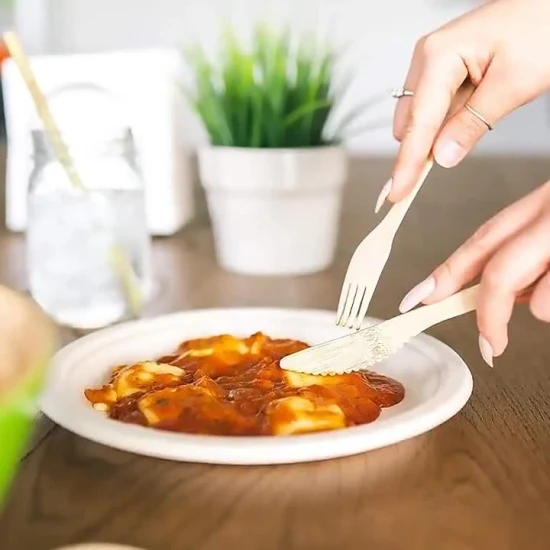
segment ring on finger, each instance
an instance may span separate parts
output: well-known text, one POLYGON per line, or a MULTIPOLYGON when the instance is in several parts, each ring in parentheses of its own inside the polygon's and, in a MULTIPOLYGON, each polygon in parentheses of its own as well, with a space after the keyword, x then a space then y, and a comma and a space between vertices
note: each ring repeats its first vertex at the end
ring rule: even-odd
POLYGON ((410 97, 414 96, 414 92, 405 88, 401 87, 402 88, 397 88, 393 89, 391 94, 393 98, 399 99, 403 97, 410 97))
POLYGON ((469 112, 484 124, 486 125, 489 131, 493 131, 493 127, 491 123, 480 113, 467 103, 465 103, 464 107, 465 107, 468 112, 469 112))

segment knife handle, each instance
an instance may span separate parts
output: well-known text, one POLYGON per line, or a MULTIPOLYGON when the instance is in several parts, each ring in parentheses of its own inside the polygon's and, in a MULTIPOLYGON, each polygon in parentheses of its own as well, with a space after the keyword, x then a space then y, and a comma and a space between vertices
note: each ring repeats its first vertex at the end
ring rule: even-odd
POLYGON ((437 303, 424 306, 404 314, 395 317, 383 323, 384 327, 384 333, 396 339, 405 341, 423 332, 429 328, 442 322, 468 313, 476 309, 479 290, 479 285, 476 285, 451 296, 437 303))

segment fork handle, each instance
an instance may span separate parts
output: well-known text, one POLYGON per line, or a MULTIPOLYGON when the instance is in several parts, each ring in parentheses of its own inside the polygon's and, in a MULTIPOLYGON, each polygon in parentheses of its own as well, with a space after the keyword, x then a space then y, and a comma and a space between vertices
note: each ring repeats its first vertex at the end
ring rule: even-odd
POLYGON ((394 236, 397 231, 408 210, 431 170, 434 162, 431 156, 426 162, 415 186, 411 192, 402 200, 394 204, 380 224, 381 225, 385 226, 388 231, 393 231, 394 236))
POLYGON ((397 336, 407 339, 417 335, 431 327, 445 321, 468 313, 476 309, 479 290, 479 284, 469 288, 455 294, 437 303, 421 307, 410 312, 395 317, 385 323, 388 329, 397 336))

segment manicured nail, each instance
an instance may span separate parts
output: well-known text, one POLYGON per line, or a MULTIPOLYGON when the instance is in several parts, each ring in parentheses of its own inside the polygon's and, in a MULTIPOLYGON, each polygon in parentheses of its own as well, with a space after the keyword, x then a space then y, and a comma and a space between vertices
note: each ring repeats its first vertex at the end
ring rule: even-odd
POLYGON ((436 148, 435 155, 435 160, 441 167, 448 168, 456 166, 466 155, 466 150, 459 144, 453 141, 446 141, 440 146, 436 148))
POLYGON ((434 277, 430 276, 412 289, 403 299, 399 306, 399 310, 401 313, 405 313, 411 310, 428 297, 435 291, 436 285, 436 281, 434 277))
POLYGON ((392 179, 389 180, 389 181, 385 183, 380 193, 376 202, 375 209, 375 214, 377 214, 380 210, 384 204, 391 191, 392 185, 392 179))
POLYGON ((490 367, 493 367, 493 361, 494 353, 492 347, 488 341, 480 334, 479 337, 479 346, 482 358, 490 367))

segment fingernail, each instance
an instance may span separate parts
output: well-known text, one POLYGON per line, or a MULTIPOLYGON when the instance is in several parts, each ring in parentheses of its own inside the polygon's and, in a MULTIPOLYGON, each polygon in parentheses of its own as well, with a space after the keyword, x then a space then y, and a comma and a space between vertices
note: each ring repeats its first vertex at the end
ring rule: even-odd
POLYGON ((431 295, 436 290, 436 281, 434 277, 430 276, 412 289, 403 299, 399 306, 399 310, 401 313, 405 313, 409 311, 431 295))
POLYGON ((480 334, 479 337, 479 346, 481 355, 484 361, 491 367, 493 367, 493 361, 494 353, 492 347, 488 341, 480 334))
POLYGON ((392 185, 392 179, 389 180, 389 181, 385 183, 380 193, 376 202, 375 209, 375 214, 377 214, 380 210, 384 204, 391 191, 392 185))
POLYGON ((437 147, 434 155, 436 161, 441 167, 448 168, 456 166, 466 155, 466 150, 459 144, 453 141, 446 141, 441 146, 437 147))

